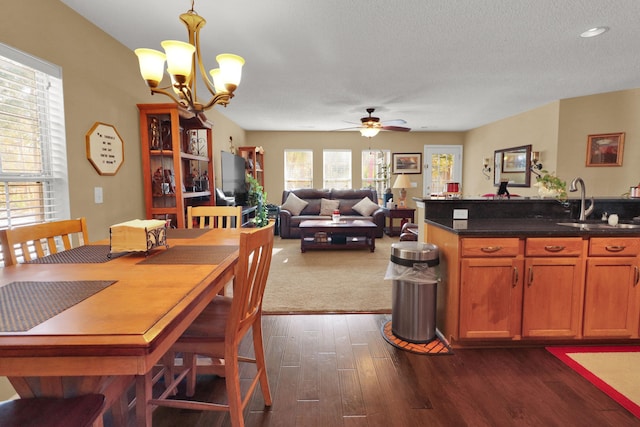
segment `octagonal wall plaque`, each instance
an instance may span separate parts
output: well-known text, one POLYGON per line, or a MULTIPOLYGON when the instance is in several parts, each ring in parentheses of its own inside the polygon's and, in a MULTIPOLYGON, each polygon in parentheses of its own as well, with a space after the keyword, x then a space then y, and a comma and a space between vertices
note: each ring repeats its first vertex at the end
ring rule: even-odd
POLYGON ((86 135, 86 146, 87 158, 100 175, 116 175, 124 160, 124 143, 114 126, 104 123, 96 122, 86 135))

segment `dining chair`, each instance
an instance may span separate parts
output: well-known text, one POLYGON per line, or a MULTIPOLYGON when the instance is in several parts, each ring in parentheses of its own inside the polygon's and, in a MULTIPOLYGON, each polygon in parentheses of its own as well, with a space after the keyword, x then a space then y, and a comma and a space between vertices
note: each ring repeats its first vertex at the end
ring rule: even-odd
POLYGON ((21 226, 0 230, 0 238, 5 266, 17 264, 19 257, 25 262, 51 254, 57 253, 61 250, 68 250, 76 246, 84 245, 89 243, 86 219, 82 217, 77 219, 64 220, 21 226), (78 242, 74 242, 74 235, 78 242))
POLYGON ((0 402, 0 426, 5 427, 103 427, 102 413, 105 405, 105 397, 100 394, 88 394, 74 397, 62 398, 45 397, 23 398, 0 402))
POLYGON ((193 228, 194 222, 194 218, 198 223, 199 228, 239 228, 242 224, 242 206, 187 206, 187 228, 193 228))
POLYGON ((216 296, 177 341, 163 359, 175 380, 169 384, 159 398, 147 401, 149 405, 200 410, 226 411, 230 413, 231 425, 235 427, 244 427, 243 411, 258 384, 261 388, 265 405, 271 407, 272 400, 268 382, 262 336, 262 301, 271 262, 274 239, 274 221, 264 228, 248 229, 240 235, 239 257, 233 285, 233 296, 216 296), (228 404, 174 398, 178 383, 187 377, 186 396, 191 398, 195 394, 196 374, 215 373, 225 378, 228 404), (256 372, 247 391, 243 398, 240 386, 239 363, 252 363, 256 365, 256 372), (255 358, 239 356, 240 343, 251 328, 255 358), (219 362, 208 366, 197 365, 197 355, 208 357, 219 362), (183 367, 175 367, 175 356, 178 352, 182 354, 183 367))

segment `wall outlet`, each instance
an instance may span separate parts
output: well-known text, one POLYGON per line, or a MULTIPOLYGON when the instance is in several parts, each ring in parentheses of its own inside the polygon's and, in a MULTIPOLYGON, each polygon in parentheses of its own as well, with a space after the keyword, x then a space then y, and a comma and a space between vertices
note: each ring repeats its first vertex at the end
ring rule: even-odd
POLYGON ((468 218, 468 210, 466 209, 453 209, 453 219, 456 220, 467 220, 468 218))
POLYGON ((94 200, 96 204, 102 204, 103 202, 103 188, 101 187, 94 187, 94 200))

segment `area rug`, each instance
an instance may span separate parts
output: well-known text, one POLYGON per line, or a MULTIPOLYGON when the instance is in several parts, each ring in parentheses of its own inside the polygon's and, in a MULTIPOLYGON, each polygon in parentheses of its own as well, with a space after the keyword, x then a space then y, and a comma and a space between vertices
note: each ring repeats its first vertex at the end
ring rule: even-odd
POLYGON ((398 242, 398 238, 385 236, 376 240, 376 250, 372 254, 367 248, 359 249, 346 249, 308 250, 304 253, 300 253, 300 241, 296 239, 283 239, 276 237, 273 256, 263 304, 263 311, 270 314, 313 313, 391 313, 392 281, 384 279, 390 256, 391 244, 398 242))
POLYGON ((547 347, 548 351, 554 355, 634 415, 640 418, 640 367, 640 346, 577 346, 573 347, 547 347))

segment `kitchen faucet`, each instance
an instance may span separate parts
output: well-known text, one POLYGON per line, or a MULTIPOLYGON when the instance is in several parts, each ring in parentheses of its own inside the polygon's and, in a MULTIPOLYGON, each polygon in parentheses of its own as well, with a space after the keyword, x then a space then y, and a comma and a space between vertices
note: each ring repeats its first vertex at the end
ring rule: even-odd
POLYGON ((569 191, 573 192, 577 191, 577 184, 580 184, 581 190, 581 201, 580 210, 579 221, 585 221, 588 216, 593 212, 594 208, 594 197, 591 198, 591 203, 588 209, 586 209, 585 196, 585 186, 584 182, 581 177, 577 177, 572 180, 570 186, 569 191))

